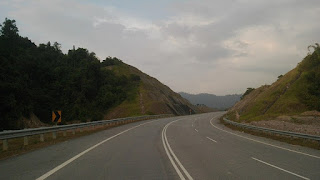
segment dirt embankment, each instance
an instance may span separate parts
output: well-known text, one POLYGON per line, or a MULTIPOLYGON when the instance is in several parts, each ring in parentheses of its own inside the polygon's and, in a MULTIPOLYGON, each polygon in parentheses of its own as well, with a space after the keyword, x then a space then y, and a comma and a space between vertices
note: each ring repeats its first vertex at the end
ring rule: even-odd
POLYGON ((22 117, 19 121, 17 121, 16 127, 19 129, 31 128, 35 128, 49 126, 49 125, 44 123, 40 121, 38 117, 34 114, 32 113, 29 118, 22 117))
POLYGON ((308 134, 320 136, 320 112, 316 111, 307 111, 298 116, 280 116, 272 120, 254 121, 250 123, 251 125, 268 128, 286 131, 308 134))

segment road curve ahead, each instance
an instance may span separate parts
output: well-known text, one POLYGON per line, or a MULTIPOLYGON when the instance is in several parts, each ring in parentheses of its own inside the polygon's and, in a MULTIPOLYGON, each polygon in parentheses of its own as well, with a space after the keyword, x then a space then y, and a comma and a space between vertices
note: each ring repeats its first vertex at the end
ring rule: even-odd
POLYGON ((19 156, 0 161, 0 179, 130 179, 236 179, 320 179, 320 151, 284 143, 231 130, 220 124, 218 119, 223 113, 217 112, 204 114, 152 120, 133 123, 114 128, 54 145, 19 156))

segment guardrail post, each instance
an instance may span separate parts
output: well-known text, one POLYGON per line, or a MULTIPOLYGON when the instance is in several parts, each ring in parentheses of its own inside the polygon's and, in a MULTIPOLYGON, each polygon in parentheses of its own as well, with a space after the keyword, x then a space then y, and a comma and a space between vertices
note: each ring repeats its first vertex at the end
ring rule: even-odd
POLYGON ((9 140, 5 139, 3 141, 3 151, 9 150, 8 149, 8 141, 9 140))
POLYGON ((27 146, 28 144, 28 136, 24 136, 24 146, 27 146))
POLYGON ((72 129, 72 134, 75 135, 75 129, 72 129))
POLYGON ((83 131, 83 129, 81 127, 80 130, 81 134, 83 131))
POLYGON ((63 131, 63 135, 65 138, 66 134, 66 131, 63 131))
POLYGON ((44 142, 44 134, 40 134, 40 142, 44 142))
POLYGON ((52 138, 55 139, 56 139, 56 132, 52 132, 52 138))

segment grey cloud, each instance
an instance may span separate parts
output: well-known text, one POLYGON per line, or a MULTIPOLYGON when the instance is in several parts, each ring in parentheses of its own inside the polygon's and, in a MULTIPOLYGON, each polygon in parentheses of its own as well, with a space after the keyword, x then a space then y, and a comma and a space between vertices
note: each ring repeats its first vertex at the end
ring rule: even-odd
POLYGON ((65 51, 74 45, 87 48, 95 53, 102 59, 108 56, 116 56, 128 63, 157 78, 177 91, 186 91, 196 93, 204 92, 220 94, 229 93, 240 93, 249 86, 253 87, 272 82, 277 75, 282 74, 294 67, 307 52, 306 46, 320 41, 318 34, 320 27, 319 23, 320 1, 316 0, 303 1, 299 0, 286 0, 254 1, 238 0, 215 1, 209 0, 180 1, 169 4, 170 17, 160 17, 153 21, 146 17, 142 20, 126 12, 122 12, 114 6, 114 11, 105 10, 109 7, 95 5, 88 1, 41 1, 31 0, 19 5, 15 2, 8 5, 9 17, 16 19, 22 34, 37 42, 56 41, 60 42, 65 51), (265 45, 270 43, 270 49, 265 45), (157 34, 151 38, 152 33, 157 34), (102 20, 97 24, 98 19, 102 20))
POLYGON ((223 47, 218 44, 210 44, 205 48, 200 48, 202 47, 190 49, 189 48, 188 55, 195 57, 197 61, 201 63, 201 62, 204 63, 214 62, 226 57, 230 56, 234 54, 234 51, 227 49, 223 47))

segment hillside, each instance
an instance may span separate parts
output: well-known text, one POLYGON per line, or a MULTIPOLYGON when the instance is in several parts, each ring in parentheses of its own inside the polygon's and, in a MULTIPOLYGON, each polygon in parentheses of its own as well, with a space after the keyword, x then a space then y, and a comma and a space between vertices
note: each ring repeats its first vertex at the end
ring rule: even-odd
POLYGON ((200 112, 198 108, 189 103, 186 99, 183 98, 178 94, 174 92, 168 87, 160 82, 156 79, 142 72, 136 68, 132 66, 126 64, 122 62, 116 62, 111 64, 106 67, 108 70, 112 70, 115 74, 119 75, 123 75, 128 77, 133 76, 137 77, 141 80, 138 88, 137 89, 135 98, 125 100, 124 102, 108 111, 109 112, 105 115, 105 119, 109 119, 117 117, 123 117, 135 115, 142 115, 149 114, 147 115, 160 114, 166 114, 185 115, 190 114, 190 109, 192 114, 200 112))
POLYGON ((183 92, 179 92, 180 95, 188 100, 193 104, 195 105, 198 104, 203 104, 209 107, 221 110, 223 110, 227 109, 231 107, 237 102, 240 100, 241 95, 239 94, 229 95, 221 96, 217 96, 213 94, 202 93, 200 94, 191 94, 183 92))
MULTIPOLYGON (((307 55, 295 68, 284 75, 279 77, 279 79, 271 85, 266 85, 253 90, 249 93, 245 93, 244 98, 228 111, 227 115, 230 119, 242 122, 250 122, 254 124, 261 125, 268 127, 287 129, 291 124, 309 125, 310 128, 319 127, 320 117, 320 93, 320 49, 318 43, 317 46, 311 46, 314 48, 314 52, 307 55), (282 121, 282 125, 278 123, 282 121), (262 121, 260 122, 253 122, 255 121, 262 121)), ((319 133, 319 128, 313 131, 319 133)))
POLYGON ((201 113, 214 112, 220 111, 218 109, 212 108, 207 106, 203 104, 197 104, 196 106, 201 113))
POLYGON ((5 129, 18 129, 30 127, 36 127, 53 124, 51 121, 51 112, 55 110, 62 110, 62 124, 91 121, 102 119, 135 115, 170 113, 178 115, 189 114, 190 107, 195 112, 197 108, 193 106, 186 100, 155 79, 143 73, 134 67, 127 65, 117 58, 106 57, 102 62, 96 57, 94 53, 82 48, 74 48, 69 50, 66 54, 62 52, 60 44, 56 42, 36 45, 26 37, 21 37, 14 20, 6 19, 1 26, 0 35, 0 81, 0 110, 1 114, 0 119, 0 130, 5 129))

